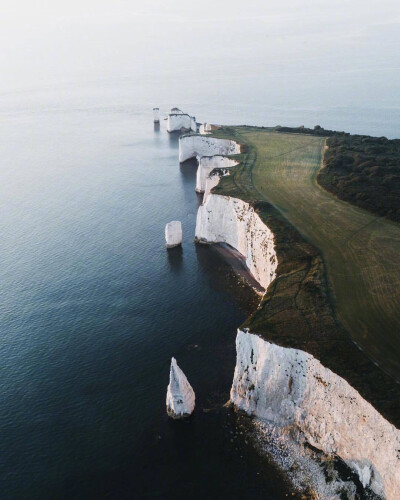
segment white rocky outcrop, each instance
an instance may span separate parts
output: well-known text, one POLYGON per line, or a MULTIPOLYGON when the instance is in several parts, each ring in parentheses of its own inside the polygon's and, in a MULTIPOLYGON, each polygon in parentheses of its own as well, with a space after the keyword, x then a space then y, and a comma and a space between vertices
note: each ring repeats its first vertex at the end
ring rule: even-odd
POLYGON ((203 135, 211 133, 212 129, 211 125, 207 123, 204 123, 200 125, 199 129, 199 133, 203 135))
POLYGON ((225 155, 240 154, 240 145, 235 141, 227 139, 221 139, 204 135, 192 134, 190 135, 184 135, 179 138, 179 161, 183 162, 191 158, 206 156, 221 155, 225 155))
POLYGON ((217 168, 229 168, 238 164, 239 162, 233 159, 226 156, 218 155, 212 156, 206 156, 198 157, 198 166, 196 180, 196 192, 202 193, 205 192, 206 186, 206 181, 212 171, 217 168))
POLYGON ((165 227, 165 234, 166 244, 167 248, 172 248, 181 245, 182 241, 182 227, 180 221, 172 221, 167 223, 165 227))
POLYGON ((171 417, 176 419, 188 417, 193 413, 195 406, 195 394, 185 375, 178 365, 175 358, 172 358, 171 361, 169 383, 167 390, 166 404, 167 414, 171 417))
POLYGON ((268 342, 256 335, 239 330, 236 338, 237 359, 233 383, 231 390, 231 400, 236 407, 279 429, 284 433, 291 434, 297 442, 305 441, 326 454, 335 454, 347 463, 358 475, 364 487, 368 486, 378 495, 391 500, 399 499, 400 483, 400 432, 383 417, 353 388, 343 379, 324 366, 310 354, 300 350, 281 347, 268 342))
POLYGON ((199 133, 203 135, 211 133, 215 130, 216 130, 222 127, 219 125, 212 124, 208 123, 204 123, 200 125, 199 129, 199 133))
POLYGON ((276 270, 278 263, 275 249, 273 232, 262 222, 260 217, 248 203, 233 197, 210 194, 198 210, 195 236, 197 241, 201 243, 227 243, 245 257, 247 266, 250 272, 265 290, 276 277, 276 270))
POLYGON ((219 182, 221 177, 227 175, 229 175, 229 170, 219 170, 218 172, 212 173, 206 178, 205 188, 203 198, 203 204, 205 203, 211 191, 219 182))
POLYGON ((154 108, 153 109, 153 119, 154 123, 159 123, 160 121, 160 111, 158 107, 154 108))
POLYGON ((176 108, 172 108, 170 113, 168 114, 167 121, 167 131, 170 132, 190 131, 197 132, 197 127, 196 118, 186 113, 183 113, 180 109, 176 108))

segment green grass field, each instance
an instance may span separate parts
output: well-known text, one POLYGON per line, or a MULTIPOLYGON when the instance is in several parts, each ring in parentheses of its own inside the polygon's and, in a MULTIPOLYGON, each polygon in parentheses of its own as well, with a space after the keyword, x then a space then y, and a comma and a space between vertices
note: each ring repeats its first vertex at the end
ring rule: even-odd
POLYGON ((279 210, 297 229, 301 234, 321 252, 325 262, 332 299, 336 315, 356 343, 388 373, 400 381, 400 225, 375 216, 357 207, 341 201, 320 187, 316 182, 316 175, 320 167, 325 138, 296 134, 285 134, 253 127, 232 127, 220 133, 232 135, 242 143, 248 146, 247 154, 241 155, 243 163, 232 172, 233 176, 225 177, 220 189, 233 195, 238 194, 242 199, 267 201, 279 210))

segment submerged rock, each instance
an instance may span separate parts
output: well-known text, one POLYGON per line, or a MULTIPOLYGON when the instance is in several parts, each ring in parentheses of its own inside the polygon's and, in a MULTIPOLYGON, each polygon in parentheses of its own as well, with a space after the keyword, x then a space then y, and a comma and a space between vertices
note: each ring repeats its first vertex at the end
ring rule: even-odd
POLYGON ((181 245, 182 241, 182 229, 180 221, 172 221, 167 224, 165 228, 165 232, 166 244, 167 248, 172 248, 181 245))
POLYGON ((194 410, 195 404, 195 394, 185 375, 178 365, 175 358, 171 358, 171 363, 169 384, 167 389, 166 406, 168 416, 175 419, 185 418, 191 415, 194 410))

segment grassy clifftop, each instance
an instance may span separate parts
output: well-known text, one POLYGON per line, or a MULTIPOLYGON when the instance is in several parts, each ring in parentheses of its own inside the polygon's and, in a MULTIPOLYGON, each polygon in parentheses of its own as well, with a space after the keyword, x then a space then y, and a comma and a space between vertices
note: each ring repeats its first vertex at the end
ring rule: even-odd
MULTIPOLYGON (((315 177, 320 167, 325 138, 294 134, 279 134, 270 129, 250 127, 230 127, 218 131, 218 137, 230 137, 247 146, 246 152, 238 156, 241 163, 230 170, 231 175, 222 178, 214 193, 238 197, 251 203, 264 221, 275 234, 279 266, 277 271, 278 277, 268 290, 260 307, 245 323, 251 330, 280 345, 306 350, 318 358, 321 362, 346 379, 368 400, 397 426, 400 422, 400 387, 381 369, 377 368, 370 358, 377 353, 381 364, 385 358, 391 361, 382 366, 385 370, 390 366, 392 375, 397 376, 398 354, 392 352, 389 345, 398 346, 397 330, 390 330, 383 320, 393 321, 390 312, 391 294, 398 298, 397 289, 388 287, 386 296, 376 301, 376 289, 370 287, 372 282, 364 279, 363 270, 374 270, 376 254, 369 258, 370 248, 365 248, 365 238, 370 238, 377 230, 369 223, 373 217, 356 208, 357 213, 351 212, 348 205, 316 186, 315 177), (359 350, 351 340, 349 334, 368 352, 368 356, 359 350), (379 331, 374 330, 374 318, 387 329, 379 331), (350 324, 342 320, 350 317, 350 324), (357 230, 359 236, 351 237, 357 230), (362 329, 357 330, 361 320, 362 329)), ((378 239, 376 252, 387 250, 388 236, 391 250, 400 240, 391 241, 390 230, 385 233, 385 244, 378 239)), ((399 279, 399 271, 392 259, 386 272, 394 272, 399 279)))
POLYGON ((385 137, 374 137, 362 135, 353 135, 343 132, 327 130, 317 126, 313 129, 282 127, 275 129, 281 132, 327 137, 327 149, 324 156, 324 166, 318 174, 317 180, 325 189, 342 199, 382 217, 386 217, 400 223, 400 139, 389 140, 385 137))

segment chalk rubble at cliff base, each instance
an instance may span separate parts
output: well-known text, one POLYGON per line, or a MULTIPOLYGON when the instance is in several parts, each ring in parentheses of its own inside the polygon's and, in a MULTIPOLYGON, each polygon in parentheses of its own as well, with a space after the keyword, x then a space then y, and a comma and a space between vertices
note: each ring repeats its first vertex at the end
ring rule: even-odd
POLYGON ((166 405, 167 413, 171 418, 178 419, 188 417, 193 413, 195 406, 195 394, 183 371, 179 367, 174 357, 171 361, 169 383, 167 390, 166 405))
POLYGON ((320 450, 327 455, 337 455, 357 474, 364 488, 367 487, 380 497, 396 500, 400 485, 400 432, 377 412, 360 394, 343 379, 324 366, 310 354, 300 350, 281 347, 268 342, 257 335, 239 330, 236 338, 237 359, 231 393, 231 400, 237 408, 273 426, 283 434, 289 433, 299 443, 303 441, 320 450))
POLYGON ((181 245, 182 241, 182 227, 180 221, 172 221, 167 223, 165 229, 165 234, 166 244, 167 248, 172 248, 181 245))

